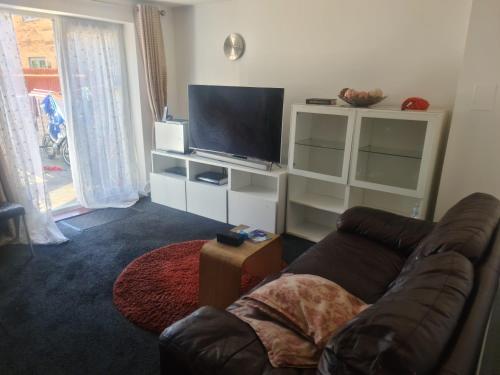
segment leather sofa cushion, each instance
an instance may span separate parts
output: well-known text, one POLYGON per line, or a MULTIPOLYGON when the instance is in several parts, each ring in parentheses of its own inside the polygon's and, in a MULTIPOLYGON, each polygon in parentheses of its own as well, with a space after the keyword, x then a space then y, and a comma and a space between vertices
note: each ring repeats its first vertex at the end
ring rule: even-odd
POLYGON ((239 300, 231 306, 227 310, 240 318, 251 326, 265 347, 268 353, 269 360, 274 367, 316 367, 323 348, 334 333, 338 329, 368 306, 362 301, 351 294, 337 284, 316 275, 304 275, 284 274, 279 278, 262 286, 239 300), (256 309, 260 314, 255 314, 256 309))
POLYGON ((463 199, 449 210, 435 227, 433 231, 421 242, 412 255, 415 258, 448 251, 455 251, 465 256, 474 263, 480 260, 483 256, 487 248, 494 231, 497 227, 500 216, 500 201, 494 197, 490 195, 482 193, 474 193, 463 199))
POLYGON ((347 232, 359 235, 385 245, 406 256, 410 255, 415 249, 421 240, 433 230, 434 222, 420 220, 411 218, 372 208, 358 206, 347 210, 340 216, 337 222, 337 229, 342 232, 347 232))
POLYGON ((315 245, 285 269, 282 273, 311 274, 320 276, 338 284, 352 294, 369 304, 376 302, 386 291, 390 283, 399 275, 406 258, 385 245, 354 234, 338 232, 334 232, 315 245))
POLYGON ((243 375, 312 375, 316 374, 316 369, 284 368, 277 369, 272 367, 268 359, 265 349, 250 326, 229 312, 205 306, 166 329, 160 336, 161 373, 176 375, 232 375, 236 374, 243 375))
POLYGON ((320 365, 320 373, 351 374, 429 374, 434 370, 456 326, 474 281, 474 272, 472 264, 463 256, 453 251, 421 259, 411 271, 397 278, 393 286, 378 302, 359 314, 331 339, 323 353, 320 365))

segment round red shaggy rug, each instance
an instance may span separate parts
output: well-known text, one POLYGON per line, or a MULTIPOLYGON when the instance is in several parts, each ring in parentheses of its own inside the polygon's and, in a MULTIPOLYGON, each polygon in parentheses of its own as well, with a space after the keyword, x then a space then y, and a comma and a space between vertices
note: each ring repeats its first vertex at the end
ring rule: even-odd
MULTIPOLYGON (((160 333, 168 326, 191 313, 198 308, 199 264, 199 256, 201 248, 206 241, 199 240, 174 244, 151 251, 134 260, 124 269, 115 282, 113 290, 113 302, 120 312, 128 319, 140 327, 153 332, 160 333)), ((241 286, 242 292, 248 291, 261 280, 244 273, 241 286)))

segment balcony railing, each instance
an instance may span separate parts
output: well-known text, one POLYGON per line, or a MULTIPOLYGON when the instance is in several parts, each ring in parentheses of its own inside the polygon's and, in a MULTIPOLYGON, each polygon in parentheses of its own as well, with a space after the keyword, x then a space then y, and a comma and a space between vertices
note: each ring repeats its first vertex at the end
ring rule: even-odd
POLYGON ((30 92, 35 89, 39 89, 44 90, 55 92, 61 94, 61 89, 58 71, 58 69, 50 68, 51 69, 38 68, 34 69, 32 68, 24 68, 23 71, 25 79, 28 92, 30 92))

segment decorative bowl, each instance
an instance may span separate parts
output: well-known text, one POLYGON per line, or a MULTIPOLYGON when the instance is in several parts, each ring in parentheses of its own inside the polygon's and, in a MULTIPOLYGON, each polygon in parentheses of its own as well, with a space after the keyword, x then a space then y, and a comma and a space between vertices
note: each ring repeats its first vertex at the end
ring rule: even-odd
POLYGON ((361 98, 361 97, 356 98, 354 97, 348 98, 344 96, 345 91, 347 91, 347 87, 339 93, 338 97, 345 102, 355 107, 368 107, 376 104, 387 98, 387 96, 370 96, 361 98))

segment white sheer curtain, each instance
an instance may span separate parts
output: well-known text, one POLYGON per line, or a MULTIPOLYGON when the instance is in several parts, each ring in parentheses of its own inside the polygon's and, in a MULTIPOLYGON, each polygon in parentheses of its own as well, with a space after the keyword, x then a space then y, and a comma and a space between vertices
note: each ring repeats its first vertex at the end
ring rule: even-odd
POLYGON ((68 137, 73 179, 78 199, 83 206, 91 208, 116 207, 127 207, 135 203, 138 199, 139 186, 134 132, 129 105, 123 33, 123 25, 61 16, 57 29, 60 59, 63 72, 64 90, 68 120, 68 137))
POLYGON ((67 241, 55 224, 50 211, 50 204, 45 188, 42 165, 34 119, 29 101, 20 58, 11 17, 9 13, 0 10, 0 177, 6 198, 10 201, 22 204, 26 211, 26 217, 32 240, 39 244, 59 243, 67 241))

